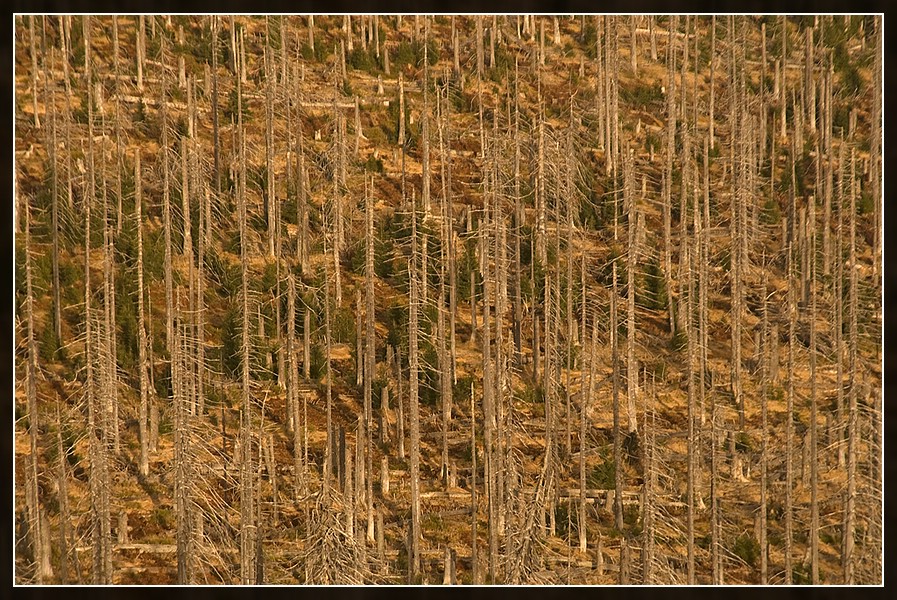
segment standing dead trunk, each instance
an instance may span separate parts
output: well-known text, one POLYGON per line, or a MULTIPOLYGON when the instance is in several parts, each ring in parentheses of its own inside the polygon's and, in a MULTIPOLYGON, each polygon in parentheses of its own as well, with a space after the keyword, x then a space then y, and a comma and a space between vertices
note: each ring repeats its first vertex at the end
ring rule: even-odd
POLYGON ((184 585, 192 583, 193 575, 193 529, 191 487, 190 424, 188 405, 192 402, 190 397, 187 365, 189 358, 187 347, 187 334, 189 327, 182 316, 180 306, 181 289, 179 286, 175 330, 175 343, 172 349, 172 371, 173 399, 175 415, 175 490, 176 544, 178 583, 184 585))
POLYGON ((411 530, 412 540, 410 558, 412 576, 417 577, 420 572, 420 540, 421 536, 420 523, 420 447, 418 388, 419 357, 418 352, 418 289, 417 256, 418 251, 417 236, 417 220, 416 205, 412 196, 412 253, 409 268, 410 274, 409 339, 409 382, 411 441, 410 471, 411 485, 411 530))
POLYGON ((397 453, 400 460, 404 460, 406 455, 405 448, 404 410, 404 403, 402 393, 402 383, 401 360, 401 356, 397 348, 396 355, 396 361, 397 409, 397 453))
MULTIPOLYGON (((212 87, 211 105, 213 134, 213 181, 216 197, 220 196, 221 191, 220 186, 220 154, 219 131, 218 106, 218 15, 210 15, 211 25, 212 51, 211 83, 212 87)), ((140 18, 142 23, 142 15, 140 18)))
MULTIPOLYGON (((788 334, 788 382, 786 399, 786 473, 785 496, 785 537, 784 544, 785 580, 786 584, 790 584, 792 580, 793 509, 793 438, 794 434, 793 417, 793 407, 795 391, 795 363, 796 309, 793 256, 793 243, 795 226, 792 218, 792 234, 788 239, 786 251, 786 272, 788 276, 788 291, 787 308, 789 320, 788 334)), ((794 205, 793 187, 792 189, 792 208, 794 205)))
MULTIPOLYGON (((242 96, 242 79, 239 74, 244 71, 242 58, 240 58, 236 76, 239 149, 239 180, 237 194, 240 236, 242 325, 241 330, 241 383, 242 409, 240 428, 240 446, 241 450, 240 467, 240 562, 241 582, 245 585, 252 583, 256 569, 256 529, 254 503, 255 496, 253 483, 254 477, 251 446, 250 351, 249 297, 248 292, 248 251, 249 241, 247 233, 246 181, 245 134, 243 125, 242 96)), ((231 27, 234 31, 234 18, 231 16, 231 27)), ((234 52, 235 58, 242 55, 234 52)))
POLYGON ((627 392, 628 430, 629 434, 637 433, 636 405, 638 390, 638 366, 635 356, 635 335, 636 331, 635 314, 635 282, 639 250, 638 245, 638 220, 639 216, 633 195, 634 180, 632 154, 628 151, 625 159, 624 190, 627 215, 628 242, 627 255, 628 262, 627 267, 627 392))
MULTIPOLYGON (((586 463, 585 459, 587 448, 587 431, 586 427, 587 415, 591 405, 595 387, 595 358, 597 350, 597 325, 598 319, 597 310, 593 315, 591 345, 588 356, 589 368, 588 382, 580 409, 580 429, 579 436, 580 440, 579 471, 580 499, 578 519, 579 539, 579 550, 584 553, 587 551, 586 520, 586 495, 585 491, 586 485, 586 463)), ((582 313, 584 322, 586 319, 586 313, 585 290, 583 290, 583 304, 582 313)), ((585 347, 585 339, 583 339, 583 347, 585 347)))
POLYGON ((373 503, 373 468, 372 464, 373 456, 373 441, 372 390, 373 378, 376 371, 376 342, 374 322, 375 316, 374 277, 374 218, 373 214, 374 194, 374 187, 372 179, 369 193, 365 202, 366 234, 365 281, 365 348, 364 393, 365 428, 367 435, 366 458, 365 469, 367 484, 366 496, 367 502, 367 529, 368 541, 373 542, 374 526, 373 503))
MULTIPOLYGON (((266 17, 265 54, 264 66, 265 84, 266 145, 266 171, 267 177, 265 214, 267 225, 267 253, 269 258, 273 258, 275 254, 275 232, 277 227, 276 216, 276 202, 274 168, 273 159, 275 150, 273 125, 274 119, 274 92, 273 87, 275 78, 272 52, 270 48, 269 35, 267 24, 268 17, 266 17)), ((285 40, 281 40, 282 45, 285 40)))
POLYGON ((33 121, 35 129, 41 129, 41 124, 38 106, 38 81, 39 77, 37 53, 35 40, 34 19, 34 15, 29 15, 30 53, 31 61, 32 96, 33 110, 33 121))
POLYGON ((35 336, 34 299, 32 280, 30 225, 30 202, 26 197, 22 202, 24 209, 24 224, 26 291, 25 304, 27 336, 26 400, 27 398, 29 447, 27 485, 28 494, 26 503, 29 516, 28 530, 35 569, 36 583, 40 585, 47 583, 53 574, 50 558, 51 551, 46 530, 47 524, 41 519, 41 509, 38 465, 40 444, 39 439, 40 418, 38 411, 37 383, 38 369, 38 344, 35 336))
POLYGON ((759 534, 760 554, 760 575, 761 585, 766 585, 768 581, 768 548, 767 511, 768 507, 767 492, 768 464, 768 448, 769 438, 767 418, 767 406, 768 364, 766 358, 770 342, 767 329, 768 318, 767 273, 767 265, 763 264, 761 291, 761 309, 762 313, 761 330, 761 344, 763 349, 760 356, 761 363, 760 376, 761 432, 761 452, 760 499, 759 518, 760 530, 759 534))
MULTIPOLYGON (((871 73, 873 85, 872 102, 872 116, 870 136, 870 165, 869 174, 873 206, 874 224, 872 272, 874 286, 881 273, 883 220, 882 199, 881 142, 882 120, 882 60, 882 54, 883 34, 881 17, 874 17, 874 28, 875 46, 873 67, 871 73)), ((829 106, 829 125, 831 128, 832 110, 829 106)), ((831 103, 831 93, 829 93, 827 102, 831 103)), ((831 135, 829 130, 829 148, 831 135)), ((829 86, 831 91, 831 74, 829 86)))
POLYGON ((672 193, 673 173, 672 169, 675 150, 676 110, 675 97, 675 50, 673 46, 673 32, 678 24, 678 17, 674 16, 669 26, 667 60, 667 115, 665 157, 665 169, 663 175, 663 232, 664 248, 663 253, 665 285, 667 292, 670 328, 671 336, 675 336, 677 330, 675 309, 672 294, 673 287, 672 282, 671 222, 672 193))
POLYGON ((816 236, 815 199, 810 196, 809 205, 809 233, 808 237, 810 260, 810 302, 809 325, 810 349, 809 348, 810 372, 810 484, 811 489, 810 546, 811 577, 813 585, 819 585, 819 542, 818 459, 817 411, 816 352, 816 276, 816 236))
POLYGON ((148 365, 147 358, 147 341, 145 323, 144 280, 143 257, 143 236, 142 191, 141 153, 139 148, 135 150, 134 167, 135 195, 135 214, 138 250, 137 258, 138 300, 138 357, 140 406, 138 423, 139 429, 140 454, 138 466, 138 471, 145 478, 149 472, 148 453, 149 449, 147 423, 149 396, 151 392, 148 385, 147 372, 148 365))
POLYGON ((471 481, 470 485, 471 493, 471 559, 472 571, 471 580, 474 585, 480 584, 479 580, 477 530, 477 490, 476 486, 477 472, 476 418, 475 409, 474 384, 471 380, 470 387, 470 410, 471 432, 471 444, 470 448, 471 456, 471 481))
POLYGON ((617 265, 615 260, 612 267, 612 290, 610 298, 611 313, 610 322, 610 334, 612 358, 613 400, 613 448, 615 472, 614 483, 614 513, 615 527, 622 532, 623 526, 622 485, 622 442, 620 429, 619 400, 619 364, 617 310, 617 265))

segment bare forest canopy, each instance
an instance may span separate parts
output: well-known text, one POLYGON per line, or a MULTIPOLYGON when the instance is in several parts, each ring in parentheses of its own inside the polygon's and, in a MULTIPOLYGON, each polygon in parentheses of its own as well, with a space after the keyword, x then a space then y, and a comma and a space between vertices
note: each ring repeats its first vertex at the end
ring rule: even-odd
POLYGON ((882 191, 882 32, 880 16, 221 16, 24 16, 15 16, 15 581, 24 584, 536 584, 877 584, 882 582, 882 191))

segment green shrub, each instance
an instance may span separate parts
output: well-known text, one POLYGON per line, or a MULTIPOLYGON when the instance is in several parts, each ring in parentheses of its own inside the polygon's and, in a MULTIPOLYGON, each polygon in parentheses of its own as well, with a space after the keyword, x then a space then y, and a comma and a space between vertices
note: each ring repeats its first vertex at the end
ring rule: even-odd
POLYGON ((361 165, 364 170, 368 172, 375 173, 384 173, 384 168, 382 160, 372 155, 370 155, 365 162, 361 165))
POLYGON ((225 123, 233 119, 234 123, 237 123, 238 119, 238 105, 242 110, 242 115, 244 124, 250 121, 252 117, 252 113, 248 106, 247 100, 243 97, 241 104, 238 101, 236 86, 230 92, 226 103, 223 109, 223 116, 225 123))
POLYGON ((596 26, 594 26, 593 19, 587 17, 584 29, 582 30, 580 42, 583 45, 586 56, 593 59, 596 58, 596 44, 598 39, 596 26))
POLYGON ((861 194, 859 200, 856 204, 857 212, 858 215, 863 215, 872 213, 875 207, 875 202, 870 192, 864 190, 861 194))
POLYGON ((310 351, 310 361, 309 376, 313 381, 317 381, 326 375, 326 358, 324 345, 318 344, 311 344, 310 351))
POLYGON ((519 400, 528 404, 544 403, 544 390, 541 385, 537 384, 532 385, 526 385, 517 393, 517 397, 519 400))
POLYGON ((620 95, 622 100, 628 104, 648 109, 651 105, 663 103, 664 97, 659 83, 649 84, 639 83, 632 86, 620 86, 620 95))
POLYGON ((599 449, 599 454, 601 458, 601 462, 590 471, 587 477, 587 485, 591 488, 610 490, 614 489, 616 472, 615 465, 613 458, 609 456, 610 452, 607 446, 599 449))
POLYGON ((670 342, 670 348, 675 352, 681 352, 685 350, 688 341, 687 336, 683 328, 679 327, 673 335, 670 342))
POLYGON ((739 536, 735 541, 732 548, 732 552, 740 558, 751 567, 755 567, 760 554, 760 546, 758 541, 750 534, 744 533, 739 536))
POLYGON ((645 308, 653 310, 666 310, 668 303, 668 299, 664 275, 660 267, 659 258, 653 255, 646 265, 645 274, 645 282, 644 286, 637 286, 636 295, 636 303, 645 308))
POLYGON ((774 198, 770 197, 765 202, 761 215, 761 219, 764 224, 771 225, 775 225, 781 223, 781 212, 778 201, 774 198))
MULTIPOLYGON (((421 40, 416 40, 412 42, 403 41, 396 47, 392 62, 396 69, 400 70, 406 66, 410 66, 415 69, 423 66, 424 48, 423 44, 421 40)), ((435 65, 438 60, 438 47, 435 39, 431 38, 428 42, 427 47, 427 59, 430 66, 435 65)))
POLYGON ((736 437, 735 446, 736 451, 742 453, 748 453, 754 451, 754 442, 750 435, 746 432, 739 432, 736 437))
POLYGON ((154 509, 152 518, 161 529, 168 530, 175 528, 175 517, 173 511, 169 508, 161 507, 161 506, 154 509))
POLYGON ((356 328, 354 310, 354 302, 352 308, 346 307, 340 307, 335 310, 331 309, 331 316, 332 320, 331 327, 334 342, 344 343, 354 345, 356 336, 356 328))
POLYGON ((792 583, 796 585, 806 585, 810 584, 812 580, 810 571, 809 571, 808 567, 799 563, 792 568, 792 583))
POLYGON ((356 46, 347 56, 347 65, 353 69, 364 71, 370 73, 375 73, 380 71, 373 44, 366 49, 360 46, 356 46))

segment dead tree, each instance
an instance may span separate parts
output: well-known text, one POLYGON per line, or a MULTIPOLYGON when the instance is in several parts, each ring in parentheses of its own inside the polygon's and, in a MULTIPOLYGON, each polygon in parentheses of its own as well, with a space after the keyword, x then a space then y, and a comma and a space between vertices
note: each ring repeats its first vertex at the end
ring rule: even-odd
POLYGON ((40 419, 38 411, 37 383, 38 371, 38 344, 35 336, 34 299, 32 280, 30 224, 30 203, 27 198, 22 201, 24 208, 24 224, 26 293, 25 300, 27 352, 26 383, 26 395, 28 418, 29 454, 27 462, 26 491, 26 504, 28 511, 28 531, 32 555, 35 565, 35 582, 40 585, 47 583, 54 576, 50 561, 51 549, 48 542, 49 537, 47 529, 49 525, 43 517, 40 499, 39 471, 38 469, 40 441, 39 437, 40 419))
POLYGON ((94 108, 93 96, 90 92, 91 84, 91 16, 84 15, 83 22, 85 72, 84 76, 88 105, 88 189, 84 203, 85 233, 85 342, 86 384, 88 411, 88 431, 91 465, 89 477, 90 489, 91 541, 94 550, 92 576, 93 583, 102 584, 111 582, 111 528, 108 517, 108 488, 109 480, 107 460, 108 447, 105 443, 105 411, 100 410, 95 373, 99 379, 104 380, 104 370, 101 364, 106 358, 100 350, 99 335, 94 333, 94 316, 91 306, 92 289, 90 280, 91 230, 91 207, 95 200, 96 190, 93 147, 94 139, 94 108))
POLYGON ((191 423, 189 407, 192 403, 190 388, 188 337, 189 326, 182 315, 180 305, 181 288, 178 288, 178 303, 175 327, 175 344, 172 348, 172 378, 175 419, 175 486, 176 544, 178 582, 183 585, 192 583, 194 576, 194 554, 195 550, 193 532, 193 500, 191 496, 192 464, 190 433, 191 423))
POLYGON ((816 355, 817 351, 816 338, 816 246, 815 199, 811 196, 809 200, 809 233, 808 238, 810 259, 810 286, 809 327, 810 347, 809 351, 810 387, 810 425, 811 505, 810 530, 809 534, 810 542, 811 579, 814 585, 819 585, 819 541, 818 458, 817 410, 816 355))
MULTIPOLYGON (((270 45, 268 26, 268 18, 266 15, 264 72, 265 84, 266 145, 266 170, 267 178, 266 193, 265 216, 267 224, 267 253, 269 258, 274 258, 275 254, 276 205, 273 158, 274 154, 274 134, 273 130, 274 112, 274 94, 272 81, 275 77, 273 71, 273 60, 270 45)), ((281 44, 285 44, 285 40, 281 40, 281 44)))
POLYGON ((769 349, 768 324, 767 266, 764 259, 763 266, 761 289, 761 344, 763 349, 761 353, 760 385, 761 423, 761 449, 760 502, 759 515, 760 533, 759 537, 760 551, 760 575, 761 585, 766 585, 768 581, 768 528, 767 523, 768 497, 768 451, 769 437, 767 417, 768 373, 768 364, 767 357, 769 349))
POLYGON ((419 305, 417 259, 418 252, 416 204, 412 193, 411 219, 412 223, 412 252, 409 267, 410 294, 409 313, 409 380, 411 443, 410 470, 411 486, 411 529, 412 541, 409 555, 412 577, 417 577, 420 572, 420 540, 421 536, 420 523, 420 429, 418 376, 419 370, 418 339, 418 315, 419 305))
POLYGON ((715 113, 714 109, 715 99, 715 81, 716 45, 716 15, 711 16, 711 34, 710 69, 710 73, 709 122, 709 141, 711 150, 715 149, 715 113))
POLYGON ((374 542, 373 487, 373 468, 372 463, 373 449, 372 382, 376 368, 375 362, 376 358, 375 349, 376 341, 374 324, 375 314, 374 277, 374 219, 373 214, 374 192, 373 180, 371 180, 370 191, 367 196, 365 206, 366 231, 365 284, 365 354, 364 377, 364 401, 366 444, 366 464, 365 469, 367 484, 366 496, 367 504, 367 537, 369 542, 374 542))
MULTIPOLYGON (((220 186, 220 153, 219 130, 218 103, 218 15, 210 15, 212 47, 212 64, 211 68, 212 82, 211 110, 212 114, 213 140, 213 181, 216 197, 220 196, 221 191, 220 186)), ((142 24, 143 16, 139 16, 142 24)))
POLYGON ((627 257, 628 261, 627 268, 627 389, 628 431, 630 435, 637 433, 636 403, 638 392, 638 366, 635 356, 636 334, 635 309, 635 277, 639 252, 638 243, 638 223, 639 215, 632 189, 634 187, 633 160, 631 151, 627 150, 624 168, 625 172, 624 177, 624 200, 626 205, 628 237, 627 257))
POLYGON ((147 371, 149 366, 147 360, 147 348, 148 342, 146 334, 145 321, 143 250, 142 182, 141 159, 141 153, 139 148, 135 150, 134 167, 135 195, 135 214, 137 234, 137 247, 138 317, 138 358, 140 406, 138 423, 139 429, 140 453, 138 469, 142 476, 147 476, 149 472, 149 445, 147 424, 148 410, 151 391, 148 384, 147 371))
MULTIPOLYGON (((855 149, 851 147, 851 173, 849 193, 850 200, 849 225, 850 233, 849 264, 849 298, 848 303, 849 339, 848 343, 849 359, 848 425, 847 478, 847 488, 844 512, 844 532, 842 556, 842 563, 844 583, 848 585, 854 584, 856 570, 855 543, 857 480, 858 424, 858 400, 857 396, 858 374, 858 287, 856 232, 856 195, 854 191, 854 179, 855 149)), ((843 198, 838 210, 843 213, 844 205, 843 198)), ((840 253, 837 260, 842 260, 840 253)))
MULTIPOLYGON (((254 503, 254 470, 252 466, 251 435, 250 356, 250 339, 248 277, 248 251, 249 241, 247 229, 246 184, 246 162, 245 149, 246 143, 243 119, 242 79, 239 74, 243 71, 243 57, 234 50, 234 56, 239 65, 235 79, 237 94, 237 127, 239 142, 239 177, 237 197, 240 238, 242 323, 241 332, 241 391, 242 409, 240 429, 240 573, 241 581, 245 586, 253 581, 256 569, 255 551, 256 539, 256 529, 254 503)), ((231 29, 236 32, 234 18, 231 17, 231 29)))
MULTIPOLYGON (((57 343, 62 344, 62 320, 59 269, 59 223, 58 190, 58 165, 56 111, 54 94, 55 88, 50 87, 50 71, 55 55, 55 49, 51 49, 50 61, 44 62, 45 113, 49 113, 51 125, 50 130, 47 134, 47 145, 51 168, 51 197, 52 257, 51 256, 52 269, 53 326, 57 343)), ((42 52, 46 52, 45 34, 42 38, 42 52)), ((46 16, 43 18, 45 30, 46 16)))
POLYGON ((31 67, 33 113, 33 121, 35 129, 41 129, 41 124, 38 107, 38 81, 39 77, 37 53, 35 41, 34 19, 34 15, 29 15, 28 19, 29 27, 31 67))
POLYGON ((615 259, 612 266, 612 289, 610 297, 610 336, 612 357, 613 401, 613 450, 615 470, 614 491, 614 511, 615 527, 622 532, 623 527, 622 482, 622 442, 620 428, 619 401, 619 362, 617 308, 617 265, 615 259))
MULTIPOLYGON (((793 219, 791 225, 792 234, 788 240, 786 251, 786 272, 788 276, 788 290, 787 308, 789 321, 788 332, 788 382, 786 398, 786 454, 785 513, 785 538, 784 543, 785 583, 790 584, 792 580, 793 509, 793 438, 794 434, 793 413, 795 390, 795 349, 796 327, 796 306, 793 257, 793 242, 795 227, 793 219)), ((794 191, 792 186, 792 207, 794 204, 794 191)))
POLYGON ((665 168, 663 176, 663 221, 664 267, 665 287, 668 293, 668 305, 671 336, 677 333, 676 313, 672 296, 671 211, 672 202, 673 160, 675 152, 676 109, 675 96, 675 50, 673 44, 673 32, 678 26, 678 17, 674 15, 669 25, 667 59, 667 80, 668 84, 667 99, 667 113, 665 163, 665 168))
MULTIPOLYGON (((873 204, 874 226, 872 272, 873 278, 876 282, 881 273, 882 245, 881 233, 883 225, 882 214, 881 173, 882 89, 882 53, 883 37, 881 17, 874 17, 874 28, 875 46, 873 68, 871 72, 873 85, 872 96, 872 116, 870 138, 870 160, 869 174, 873 204)), ((831 123, 831 111, 829 107, 829 123, 831 123)))

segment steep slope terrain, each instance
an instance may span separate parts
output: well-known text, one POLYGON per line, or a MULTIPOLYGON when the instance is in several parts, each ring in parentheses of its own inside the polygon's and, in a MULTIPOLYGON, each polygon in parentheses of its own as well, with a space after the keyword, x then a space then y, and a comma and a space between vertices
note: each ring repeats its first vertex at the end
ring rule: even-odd
POLYGON ((16 581, 22 583, 877 583, 881 581, 881 17, 427 16, 156 17, 17 17, 16 22, 16 371, 15 424, 16 581))

